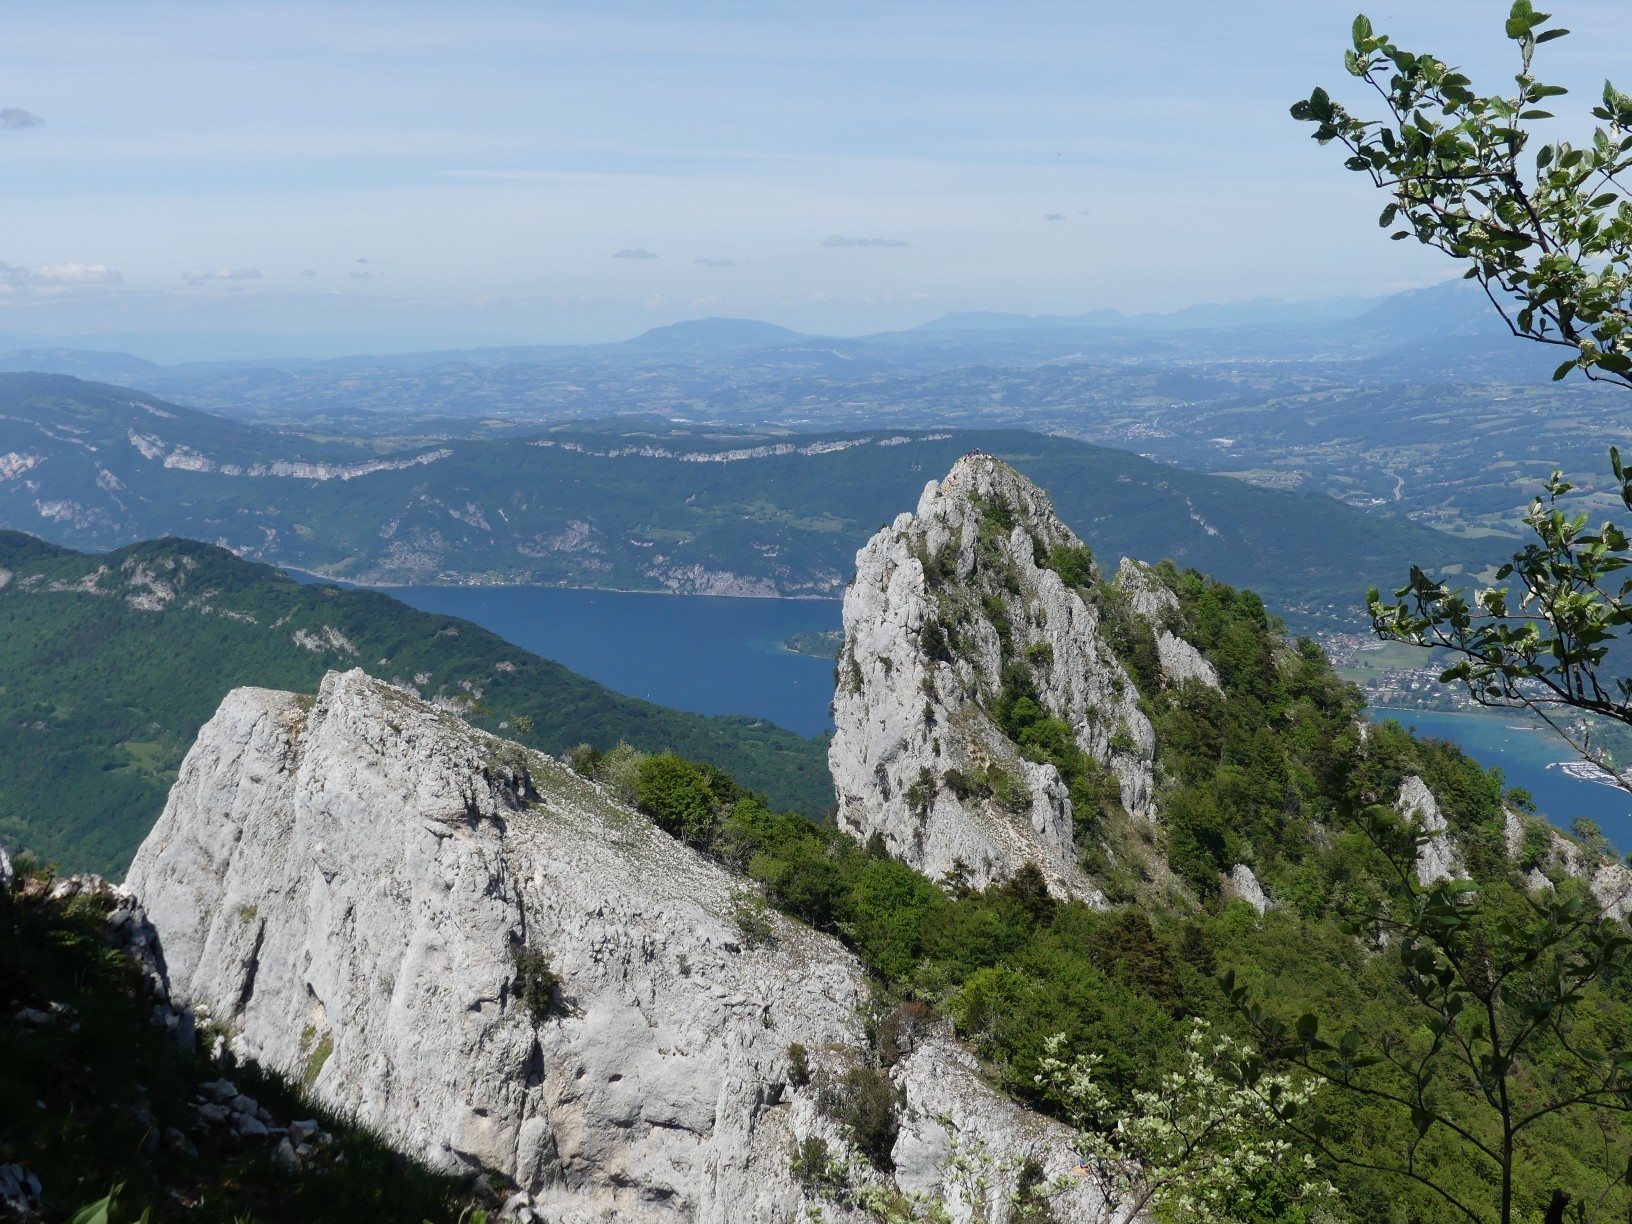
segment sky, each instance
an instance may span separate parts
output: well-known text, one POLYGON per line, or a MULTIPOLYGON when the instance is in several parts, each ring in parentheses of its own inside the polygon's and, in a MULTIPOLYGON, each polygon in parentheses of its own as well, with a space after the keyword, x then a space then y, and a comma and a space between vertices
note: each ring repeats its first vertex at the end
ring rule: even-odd
MULTIPOLYGON (((398 346, 605 341, 690 317, 752 317, 837 336, 912 326, 955 309, 1073 314, 1112 306, 1134 313, 1256 298, 1371 297, 1454 275, 1444 259, 1377 230, 1378 194, 1286 114, 1317 83, 1359 103, 1364 97, 1340 64, 1357 0, 1151 0, 1113 5, 1097 0, 934 0, 489 2, 56 0, 10 10, 0 61, 0 333, 189 331, 364 334, 398 346)), ((1512 82, 1513 54, 1500 35, 1506 0, 1396 0, 1367 10, 1381 33, 1459 64, 1493 92, 1512 82)), ((1589 105, 1632 41, 1632 7, 1623 0, 1558 0, 1550 9, 1576 35, 1544 46, 1539 75, 1577 88, 1556 107, 1584 135, 1589 105)))

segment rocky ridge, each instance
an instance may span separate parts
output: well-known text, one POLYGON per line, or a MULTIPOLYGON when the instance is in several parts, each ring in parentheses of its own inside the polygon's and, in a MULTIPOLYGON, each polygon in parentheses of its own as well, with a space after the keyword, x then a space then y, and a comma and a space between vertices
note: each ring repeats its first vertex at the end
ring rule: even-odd
MULTIPOLYGON (((1154 730, 1139 703, 1139 689, 1112 644, 1106 611, 1089 589, 1100 575, 1079 538, 1059 520, 1045 494, 1003 462, 976 453, 959 460, 945 479, 927 484, 915 512, 900 515, 858 552, 856 576, 846 593, 830 762, 841 825, 863 840, 878 835, 892 854, 934 878, 955 874, 977 888, 1035 862, 1055 893, 1097 902, 1100 891, 1080 867, 1074 803, 1056 765, 1029 760, 1000 722, 997 710, 1020 689, 1045 717, 1066 723, 1078 749, 1107 774, 1122 808, 1136 823, 1155 821, 1154 730)), ((1164 683, 1219 685, 1214 668, 1170 625, 1179 604, 1147 567, 1124 559, 1110 588, 1155 637, 1164 683)))
MULTIPOLYGON (((356 672, 329 675, 316 702, 265 690, 234 690, 189 753, 163 816, 139 852, 128 881, 147 901, 177 996, 207 1010, 238 1056, 292 1072, 322 1101, 347 1109, 438 1169, 494 1169, 513 1179, 521 1196, 510 1207, 550 1221, 769 1221, 795 1218, 808 1206, 789 1159, 798 1142, 818 1137, 842 1151, 846 1137, 792 1081, 790 1044, 835 1067, 863 1058, 864 974, 840 944, 770 912, 745 922, 743 883, 550 759, 485 735, 405 693, 356 672)), ((933 1185, 944 1133, 972 1129, 996 1151, 1038 1148, 1053 1177, 1073 1162, 1062 1133, 995 1096, 948 1045, 928 1042, 894 1069, 898 1083, 964 1085, 950 1096, 913 1088, 894 1147, 916 1186, 933 1185)), ((809 1202, 836 1220, 844 1208, 809 1202)))

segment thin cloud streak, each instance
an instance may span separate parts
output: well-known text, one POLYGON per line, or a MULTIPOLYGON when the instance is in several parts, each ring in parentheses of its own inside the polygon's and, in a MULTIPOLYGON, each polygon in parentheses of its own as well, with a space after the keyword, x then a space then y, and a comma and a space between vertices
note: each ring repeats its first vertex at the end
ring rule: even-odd
POLYGON ((262 279, 262 274, 257 268, 240 268, 236 269, 207 270, 195 269, 183 274, 181 279, 192 286, 213 281, 234 281, 262 279))

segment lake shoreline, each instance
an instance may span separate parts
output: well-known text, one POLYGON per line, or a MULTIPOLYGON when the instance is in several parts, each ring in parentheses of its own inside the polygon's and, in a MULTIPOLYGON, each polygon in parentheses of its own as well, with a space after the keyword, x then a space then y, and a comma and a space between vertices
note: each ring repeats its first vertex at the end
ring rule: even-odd
POLYGON ((820 602, 842 603, 842 595, 781 594, 771 595, 724 592, 688 592, 603 586, 578 586, 562 583, 457 582, 453 583, 422 582, 362 582, 304 570, 293 566, 273 564, 275 568, 306 584, 328 583, 353 589, 367 589, 385 592, 400 589, 493 591, 502 590, 571 591, 580 592, 656 596, 674 598, 721 598, 734 600, 801 603, 820 602))

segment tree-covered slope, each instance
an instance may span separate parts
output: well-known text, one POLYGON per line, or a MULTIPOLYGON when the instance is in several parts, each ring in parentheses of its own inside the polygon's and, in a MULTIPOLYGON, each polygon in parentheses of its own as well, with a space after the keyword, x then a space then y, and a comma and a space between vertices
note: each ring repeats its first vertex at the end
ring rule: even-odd
POLYGON ((217 547, 172 538, 93 556, 73 553, 20 533, 0 532, 0 842, 76 868, 121 872, 161 808, 174 771, 197 731, 229 689, 247 684, 313 693, 326 669, 355 666, 460 707, 468 719, 553 753, 583 741, 608 749, 622 739, 651 750, 667 747, 718 764, 780 804, 819 814, 832 803, 823 743, 747 718, 704 718, 624 697, 463 620, 416 611, 380 593, 301 584, 270 567, 246 562, 217 547))
POLYGON ((171 534, 219 543, 245 556, 366 583, 519 582, 699 593, 836 596, 849 577, 855 552, 878 525, 914 503, 924 483, 973 447, 999 456, 1051 491, 1062 518, 1103 556, 1169 557, 1260 593, 1277 610, 1329 609, 1348 616, 1369 583, 1393 584, 1411 562, 1478 569, 1485 550, 1402 519, 1370 516, 1323 495, 1291 493, 1182 471, 1121 451, 1014 430, 726 436, 716 431, 559 431, 524 440, 354 444, 314 441, 220 420, 111 387, 37 375, 0 375, 0 526, 36 531, 70 546, 110 547, 171 534))

